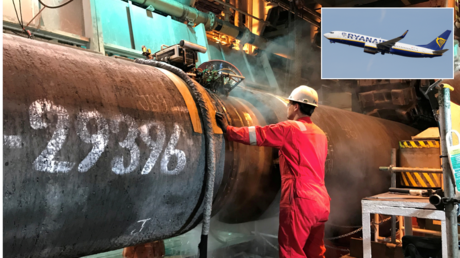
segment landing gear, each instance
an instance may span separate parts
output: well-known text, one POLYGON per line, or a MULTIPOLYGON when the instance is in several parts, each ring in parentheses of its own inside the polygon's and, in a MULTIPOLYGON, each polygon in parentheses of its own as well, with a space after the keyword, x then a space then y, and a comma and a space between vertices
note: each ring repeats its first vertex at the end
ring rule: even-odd
POLYGON ((386 54, 384 53, 386 52, 381 52, 382 55, 386 54))
POLYGON ((332 40, 330 40, 330 43, 336 43, 332 40))

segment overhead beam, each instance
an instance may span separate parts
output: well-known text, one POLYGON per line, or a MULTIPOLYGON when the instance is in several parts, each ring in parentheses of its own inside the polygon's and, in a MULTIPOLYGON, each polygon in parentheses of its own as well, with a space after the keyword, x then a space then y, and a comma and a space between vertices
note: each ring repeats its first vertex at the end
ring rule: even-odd
POLYGON ((356 0, 354 1, 350 1, 342 4, 334 5, 334 7, 352 7, 358 4, 365 4, 373 2, 376 2, 376 0, 356 0))
MULTIPOLYGON (((42 26, 39 30, 35 28, 31 27, 26 27, 26 29, 30 29, 33 34, 39 37, 54 39, 58 41, 75 45, 86 46, 89 44, 90 40, 89 38, 79 35, 58 30, 54 30, 48 29, 42 26)), ((21 26, 17 23, 7 20, 3 19, 3 28, 16 31, 22 32, 21 26)))
POLYGON ((325 0, 315 0, 315 2, 322 5, 322 7, 334 7, 332 6, 334 5, 329 2, 325 0))

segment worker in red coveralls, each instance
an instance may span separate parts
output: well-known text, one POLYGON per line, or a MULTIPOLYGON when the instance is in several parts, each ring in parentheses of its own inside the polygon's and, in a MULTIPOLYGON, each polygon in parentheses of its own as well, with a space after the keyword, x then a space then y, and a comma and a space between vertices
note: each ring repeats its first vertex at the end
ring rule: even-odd
POLYGON ((289 96, 289 104, 287 104, 287 116, 289 120, 266 126, 234 127, 229 125, 221 112, 216 114, 217 122, 224 132, 227 140, 253 145, 274 147, 279 149, 279 162, 282 181, 278 240, 280 245, 279 254, 281 258, 287 257, 291 258, 304 257, 312 258, 323 257, 326 249, 323 242, 325 223, 328 219, 330 208, 330 199, 324 184, 325 168, 325 162, 327 154, 327 138, 323 131, 311 121, 311 115, 318 104, 318 96, 315 90, 307 86, 299 86, 289 96))

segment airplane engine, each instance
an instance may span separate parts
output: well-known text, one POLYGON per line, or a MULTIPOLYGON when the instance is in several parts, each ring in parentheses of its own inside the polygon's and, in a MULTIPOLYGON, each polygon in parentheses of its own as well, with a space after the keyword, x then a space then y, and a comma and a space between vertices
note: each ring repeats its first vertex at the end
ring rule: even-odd
POLYGON ((379 52, 375 43, 365 43, 364 50, 365 53, 374 54, 374 55, 379 52))

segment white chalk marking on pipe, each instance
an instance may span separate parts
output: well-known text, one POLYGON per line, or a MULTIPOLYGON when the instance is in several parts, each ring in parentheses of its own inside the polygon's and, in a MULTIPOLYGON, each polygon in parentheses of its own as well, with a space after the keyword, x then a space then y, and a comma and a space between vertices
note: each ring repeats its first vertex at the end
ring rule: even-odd
MULTIPOLYGON (((118 143, 120 146, 129 150, 131 159, 128 167, 124 167, 124 160, 123 156, 115 156, 112 162, 112 171, 117 174, 125 174, 133 172, 139 166, 140 154, 139 147, 136 145, 135 140, 140 132, 141 138, 151 150, 150 156, 143 168, 141 174, 149 174, 155 165, 162 151, 166 136, 165 128, 163 124, 155 122, 151 122, 138 128, 134 119, 128 115, 118 115, 108 124, 106 119, 96 110, 90 111, 86 110, 79 113, 77 117, 77 134, 83 142, 93 144, 91 152, 79 163, 78 172, 86 172, 95 165, 107 146, 109 138, 109 129, 114 133, 119 133, 119 123, 124 121, 128 126, 128 133, 124 141, 118 143), (96 134, 90 134, 87 127, 88 122, 92 119, 95 119, 98 130, 96 134), (150 131, 151 127, 156 127, 157 131, 156 141, 153 141, 150 135, 150 131)), ((58 120, 56 126, 56 130, 46 148, 36 159, 33 164, 35 170, 53 173, 60 172, 66 173, 70 171, 76 162, 54 161, 55 157, 62 147, 67 137, 69 129, 69 116, 67 110, 61 106, 55 104, 51 101, 44 99, 33 102, 29 108, 30 124, 33 129, 45 129, 50 126, 43 117, 46 114, 57 115, 58 120)), ((186 162, 186 156, 183 150, 175 149, 180 137, 181 128, 178 124, 174 124, 174 129, 161 161, 160 171, 164 174, 173 175, 177 175, 185 168, 186 162), (175 169, 169 170, 168 165, 174 155, 177 159, 177 163, 175 169)), ((9 148, 22 148, 22 140, 21 136, 9 135, 4 135, 4 145, 9 148)))
MULTIPOLYGON (((147 218, 149 219, 145 219, 137 221, 137 223, 141 223, 142 221, 142 223, 140 230, 136 233, 140 233, 144 227, 145 223, 151 219, 152 218, 147 218)), ((136 230, 132 230, 131 233, 132 236, 136 230)))
POLYGON ((189 112, 189 111, 187 107, 180 106, 182 107, 173 107, 169 110, 176 112, 190 113, 189 112))
POLYGON ((53 104, 55 103, 46 99, 34 101, 29 108, 30 123, 32 128, 37 130, 48 128, 46 121, 42 116, 47 113, 53 115, 57 115, 57 120, 56 129, 53 134, 51 139, 47 146, 35 160, 33 164, 34 169, 40 171, 52 173, 60 172, 65 173, 69 172, 75 164, 74 162, 60 161, 53 160, 62 147, 66 139, 69 128, 69 116, 67 110, 61 106, 53 104))
POLYGON ((4 135, 3 138, 3 145, 8 148, 11 149, 15 149, 22 148, 22 140, 21 136, 17 135, 4 135))
POLYGON ((166 148, 163 156, 161 162, 161 171, 163 174, 172 175, 176 175, 180 173, 185 167, 186 163, 186 156, 184 152, 184 151, 176 149, 175 148, 178 142, 180 135, 181 129, 178 124, 174 123, 174 131, 168 144, 166 148), (176 156, 177 158, 177 164, 175 168, 171 170, 168 169, 168 165, 172 156, 176 156))
POLYGON ((94 110, 95 111, 82 111, 78 114, 77 119, 77 133, 82 141, 86 143, 92 144, 92 149, 88 155, 82 160, 78 167, 78 172, 87 172, 90 168, 94 166, 104 151, 108 143, 109 135, 108 136, 109 131, 107 122, 98 111, 94 110), (88 122, 92 119, 95 119, 97 126, 98 130, 96 134, 90 134, 87 127, 88 122))
POLYGON ((150 173, 159 157, 161 153, 165 140, 166 136, 165 132, 165 128, 163 124, 155 122, 150 122, 149 124, 143 125, 139 128, 140 134, 141 139, 144 141, 151 151, 150 155, 147 161, 142 170, 141 174, 146 174, 150 173), (157 132, 156 137, 156 141, 153 141, 150 136, 150 131, 151 127, 156 127, 157 132))
POLYGON ((138 147, 135 142, 135 140, 138 134, 139 133, 137 129, 138 127, 136 121, 131 116, 127 115, 117 115, 111 123, 111 130, 114 132, 119 132, 119 123, 122 122, 126 123, 128 126, 128 133, 124 141, 119 143, 120 146, 129 150, 131 158, 129 166, 125 167, 123 163, 123 156, 117 156, 113 158, 112 165, 112 171, 117 174, 121 175, 122 174, 126 174, 134 171, 138 167, 140 158, 140 151, 138 147))

